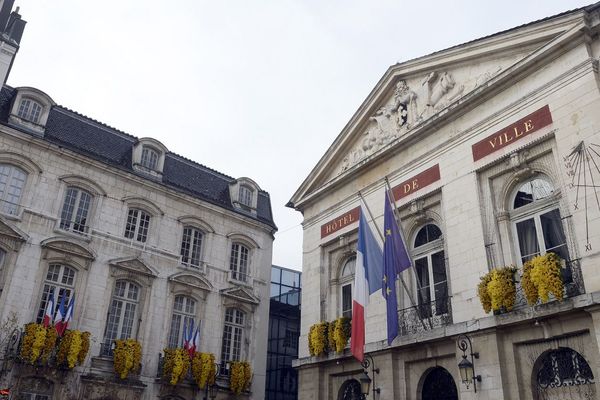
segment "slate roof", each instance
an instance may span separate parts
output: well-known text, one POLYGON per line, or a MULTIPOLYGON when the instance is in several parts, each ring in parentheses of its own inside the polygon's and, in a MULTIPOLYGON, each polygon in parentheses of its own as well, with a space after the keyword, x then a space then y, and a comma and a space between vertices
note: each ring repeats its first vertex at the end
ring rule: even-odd
MULTIPOLYGON (((87 117, 62 106, 53 106, 49 114, 43 139, 70 150, 155 182, 156 180, 134 170, 132 166, 132 149, 138 138, 87 117)), ((168 152, 165 157, 162 180, 158 183, 170 188, 262 222, 276 229, 273 218, 269 194, 259 190, 256 216, 233 207, 228 187, 235 179, 195 162, 173 153, 168 152)), ((0 91, 0 123, 9 125, 8 119, 12 100, 16 93, 16 89, 5 85, 0 91)), ((10 123, 10 126, 29 134, 35 135, 26 129, 10 123)))

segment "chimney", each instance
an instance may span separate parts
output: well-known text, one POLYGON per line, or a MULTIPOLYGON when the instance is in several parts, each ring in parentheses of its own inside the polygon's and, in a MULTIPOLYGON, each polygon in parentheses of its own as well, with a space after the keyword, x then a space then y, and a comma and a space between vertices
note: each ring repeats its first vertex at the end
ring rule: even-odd
POLYGON ((0 0, 0 79, 5 85, 16 55, 18 50, 25 26, 26 21, 22 21, 18 6, 15 11, 11 11, 14 4, 14 0, 0 0))

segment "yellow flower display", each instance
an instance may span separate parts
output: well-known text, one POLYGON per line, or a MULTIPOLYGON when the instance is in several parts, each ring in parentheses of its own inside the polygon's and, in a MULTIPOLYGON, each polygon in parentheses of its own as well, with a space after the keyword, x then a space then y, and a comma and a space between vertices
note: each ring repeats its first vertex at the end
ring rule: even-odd
POLYGON ((46 364, 56 345, 58 335, 57 334, 56 329, 52 326, 48 327, 50 328, 46 328, 46 334, 44 346, 41 357, 42 364, 46 364))
POLYGON ((510 312, 513 308, 515 303, 516 293, 516 289, 514 281, 514 275, 516 268, 512 266, 496 268, 489 272, 486 276, 482 277, 478 287, 478 292, 484 311, 488 312, 491 310, 498 311, 502 309, 510 312))
POLYGON ((341 317, 334 321, 329 324, 329 337, 330 349, 334 349, 338 353, 342 353, 346 346, 350 337, 351 331, 350 319, 346 317, 341 317))
POLYGON ((215 360, 215 356, 211 353, 195 353, 195 354, 192 360, 192 374, 197 384, 200 389, 204 389, 207 383, 212 386, 215 382, 216 372, 215 360))
POLYGON ((114 368, 121 379, 125 379, 130 372, 138 372, 141 366, 141 345, 136 339, 127 339, 125 340, 115 340, 114 361, 114 368))
POLYGON ((328 326, 327 322, 322 322, 312 325, 309 331, 309 350, 310 354, 314 356, 318 356, 325 353, 328 344, 327 335, 328 326))
POLYGON ((164 349, 165 359, 163 369, 163 376, 168 379, 171 385, 175 385, 184 379, 190 367, 190 357, 186 350, 181 348, 174 349, 164 349))
POLYGON ((230 372, 230 388, 237 396, 243 391, 248 389, 252 378, 252 371, 249 363, 244 361, 238 362, 232 362, 230 372))
POLYGON ((562 300, 564 296, 564 286, 561 275, 562 260, 554 253, 547 253, 547 254, 535 257, 531 260, 525 263, 522 282, 527 298, 529 304, 535 304, 539 298, 542 303, 548 302, 550 293, 558 300, 562 300))
POLYGON ((90 332, 82 332, 78 330, 67 330, 60 342, 57 357, 57 364, 72 369, 77 365, 81 365, 84 361, 88 351, 89 351, 89 342, 90 332))
POLYGON ((45 350, 46 340, 47 333, 49 329, 54 329, 53 327, 45 328, 42 324, 30 323, 25 326, 25 334, 21 348, 20 354, 22 359, 26 362, 30 364, 36 363, 45 350))

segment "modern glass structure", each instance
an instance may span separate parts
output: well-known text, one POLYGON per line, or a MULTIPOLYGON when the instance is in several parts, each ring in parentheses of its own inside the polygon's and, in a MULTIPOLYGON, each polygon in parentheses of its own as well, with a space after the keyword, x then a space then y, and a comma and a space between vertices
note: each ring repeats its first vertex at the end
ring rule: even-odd
POLYGON ((266 400, 298 400, 297 373, 292 367, 292 360, 298 357, 298 341, 300 329, 301 272, 288 269, 273 265, 271 271, 269 331, 266 379, 266 400))

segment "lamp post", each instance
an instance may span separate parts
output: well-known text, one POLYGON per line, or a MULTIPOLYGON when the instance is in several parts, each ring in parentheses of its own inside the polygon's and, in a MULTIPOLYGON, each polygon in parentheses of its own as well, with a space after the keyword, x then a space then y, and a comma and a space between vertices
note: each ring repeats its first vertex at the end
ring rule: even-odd
POLYGON ((373 358, 370 354, 365 354, 365 357, 361 365, 363 368, 364 376, 360 379, 361 389, 361 393, 365 396, 369 394, 369 390, 372 382, 373 387, 372 389, 373 395, 374 400, 375 398, 375 393, 380 394, 380 388, 376 387, 375 378, 375 374, 379 374, 380 370, 377 368, 375 366, 373 358), (370 366, 373 378, 370 378, 368 372, 370 366))
POLYGON ((204 391, 204 396, 203 400, 213 400, 216 398, 218 390, 218 386, 216 382, 216 378, 220 375, 219 364, 215 362, 215 373, 214 378, 215 382, 211 385, 207 380, 204 391))
POLYGON ((479 359, 479 352, 473 352, 471 339, 466 334, 461 334, 458 338, 458 348, 463 352, 462 359, 458 364, 461 380, 466 386, 467 390, 472 381, 473 385, 475 394, 477 391, 476 386, 476 382, 481 382, 481 375, 476 375, 475 370, 474 359, 479 359), (469 354, 470 360, 466 359, 469 354), (467 356, 467 349, 469 353, 467 356))

